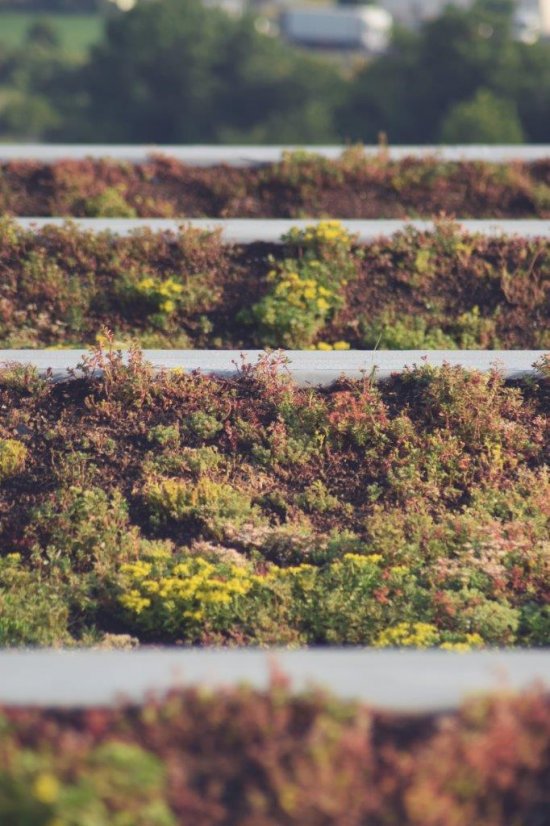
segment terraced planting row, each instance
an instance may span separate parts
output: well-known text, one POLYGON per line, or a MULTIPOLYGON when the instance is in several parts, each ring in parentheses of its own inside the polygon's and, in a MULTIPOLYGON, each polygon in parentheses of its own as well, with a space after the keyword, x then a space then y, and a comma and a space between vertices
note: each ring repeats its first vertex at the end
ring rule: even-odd
POLYGON ((0 213, 33 216, 49 215, 105 217, 270 217, 401 218, 445 214, 458 217, 517 218, 550 217, 550 163, 547 159, 496 163, 488 161, 447 161, 437 157, 407 157, 394 160, 383 150, 374 156, 358 147, 345 150, 339 158, 329 158, 309 152, 284 152, 281 161, 252 166, 193 166, 160 154, 136 163, 94 158, 56 160, 50 163, 39 160, 5 160, 0 163, 0 213))
POLYGON ((487 645, 548 645, 550 632, 548 558, 550 479, 548 475, 549 360, 541 359, 538 376, 507 384, 495 371, 484 374, 455 367, 419 366, 382 383, 344 380, 325 388, 298 388, 271 357, 256 366, 244 366, 233 380, 178 371, 155 375, 136 349, 126 365, 117 351, 97 349, 84 363, 82 377, 56 384, 21 366, 5 368, 0 377, 0 543, 8 552, 1 561, 0 641, 3 645, 96 643, 117 634, 130 645, 140 642, 219 644, 349 644, 462 649, 487 645))
POLYGON ((123 347, 133 339, 148 348, 236 348, 271 347, 321 349, 543 349, 550 346, 550 245, 547 237, 527 237, 471 233, 450 222, 440 222, 433 231, 410 229, 362 243, 337 220, 289 229, 280 243, 225 243, 221 233, 192 228, 161 232, 144 229, 125 235, 84 230, 70 224, 29 229, 5 218, 0 224, 0 347, 91 346, 107 326, 123 347))
POLYGON ((469 701, 455 714, 418 716, 377 713, 357 703, 344 702, 318 693, 292 695, 280 680, 266 693, 237 688, 212 694, 190 689, 139 708, 73 710, 1 709, 0 775, 2 779, 0 817, 5 824, 91 823, 103 826, 119 823, 147 826, 238 824, 245 826, 298 826, 320 824, 358 826, 398 823, 410 826, 447 826, 466 823, 470 826, 542 826, 547 823, 550 722, 550 700, 539 692, 469 701))

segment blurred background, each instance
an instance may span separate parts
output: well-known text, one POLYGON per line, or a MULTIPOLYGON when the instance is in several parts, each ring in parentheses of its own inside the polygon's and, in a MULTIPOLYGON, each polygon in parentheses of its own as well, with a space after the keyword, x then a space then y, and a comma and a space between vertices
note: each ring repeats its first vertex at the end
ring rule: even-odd
POLYGON ((376 3, 267 0, 0 0, 0 141, 106 142, 121 143, 331 143, 387 140, 391 143, 550 143, 550 0, 413 0, 380 0, 376 3))

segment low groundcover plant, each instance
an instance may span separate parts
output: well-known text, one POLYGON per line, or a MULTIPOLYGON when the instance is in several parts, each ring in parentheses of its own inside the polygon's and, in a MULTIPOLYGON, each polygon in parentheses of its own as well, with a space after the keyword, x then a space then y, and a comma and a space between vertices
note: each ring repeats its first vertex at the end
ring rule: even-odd
POLYGON ((550 639, 549 572, 550 477, 548 471, 549 360, 540 361, 538 378, 507 384, 495 370, 486 374, 455 367, 415 366, 385 382, 340 380, 328 388, 298 388, 286 373, 280 356, 266 357, 255 366, 243 364, 234 380, 178 371, 156 375, 135 347, 126 362, 120 352, 99 347, 86 359, 74 378, 56 384, 25 367, 6 366, 0 375, 0 645, 96 644, 107 641, 201 644, 343 644, 427 647, 461 650, 483 646, 547 645, 550 639))
POLYGON ((329 160, 314 153, 301 151, 285 152, 280 162, 248 168, 222 166, 206 168, 188 166, 168 156, 153 156, 143 163, 127 164, 105 159, 65 160, 50 164, 24 161, 2 162, 1 167, 0 211, 6 214, 34 216, 49 215, 101 217, 214 217, 261 218, 324 217, 368 219, 426 217, 442 214, 476 218, 547 218, 550 213, 550 161, 545 159, 530 163, 446 162, 435 156, 426 158, 410 157, 392 162, 384 148, 375 156, 369 157, 357 146, 348 148, 339 159, 329 160))
POLYGON ((464 233, 454 224, 440 221, 432 233, 411 229, 361 245, 338 221, 327 221, 285 234, 281 244, 223 245, 221 235, 183 227, 177 232, 138 231, 128 237, 83 231, 70 224, 32 232, 5 218, 0 221, 0 344, 2 348, 91 346, 99 341, 104 325, 115 331, 116 340, 126 346, 135 338, 143 347, 204 349, 274 347, 305 349, 544 349, 550 346, 548 295, 550 280, 550 248, 546 238, 491 237, 464 233))
POLYGON ((0 822, 30 826, 125 826, 185 826, 305 826, 353 826, 399 824, 403 826, 528 826, 546 823, 550 802, 547 779, 550 771, 550 700, 536 689, 520 695, 493 695, 470 700, 454 713, 413 716, 376 712, 358 703, 340 700, 317 691, 304 694, 292 693, 281 676, 263 693, 244 687, 213 692, 189 688, 142 706, 80 710, 0 709, 0 822))

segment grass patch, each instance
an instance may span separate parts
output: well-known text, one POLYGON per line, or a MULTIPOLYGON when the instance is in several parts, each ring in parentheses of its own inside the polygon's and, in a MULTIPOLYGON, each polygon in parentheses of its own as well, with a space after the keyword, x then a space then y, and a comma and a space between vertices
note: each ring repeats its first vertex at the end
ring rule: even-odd
POLYGON ((84 57, 91 47, 100 39, 104 23, 103 18, 99 15, 31 13, 15 12, 0 12, 0 43, 10 48, 15 48, 21 46, 30 27, 37 22, 47 22, 56 32, 60 40, 62 51, 69 55, 76 57, 84 57))

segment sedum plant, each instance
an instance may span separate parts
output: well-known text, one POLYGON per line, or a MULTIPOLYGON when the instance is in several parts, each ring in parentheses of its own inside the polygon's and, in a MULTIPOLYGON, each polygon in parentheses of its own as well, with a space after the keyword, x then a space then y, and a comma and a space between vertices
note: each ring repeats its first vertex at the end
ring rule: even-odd
POLYGON ((5 481, 22 471, 24 467, 28 452, 26 446, 17 440, 13 439, 0 439, 0 483, 5 481))
POLYGON ((267 274, 271 290, 245 316, 256 323, 258 339, 269 346, 299 349, 311 346, 320 331, 343 303, 341 290, 357 272, 358 251, 353 252, 353 238, 338 221, 323 221, 304 230, 294 229, 281 239, 291 250, 295 250, 295 257, 283 259, 267 274))

